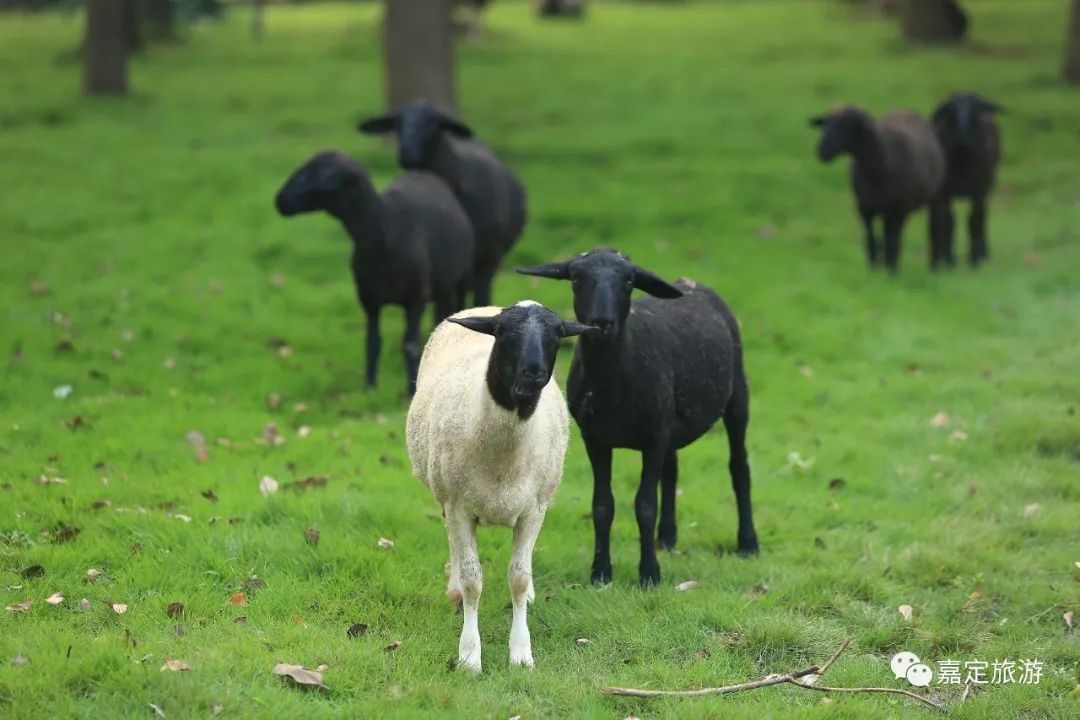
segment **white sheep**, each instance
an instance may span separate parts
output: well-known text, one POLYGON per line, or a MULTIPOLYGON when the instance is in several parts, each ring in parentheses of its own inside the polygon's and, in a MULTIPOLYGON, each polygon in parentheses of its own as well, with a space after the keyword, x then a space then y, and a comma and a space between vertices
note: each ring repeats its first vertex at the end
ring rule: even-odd
POLYGON ((552 374, 560 340, 593 328, 566 320, 535 302, 524 301, 506 309, 491 307, 473 308, 450 317, 432 332, 420 362, 416 393, 408 412, 406 438, 414 474, 427 485, 443 508, 449 542, 451 567, 447 595, 463 601, 464 619, 459 645, 458 665, 478 673, 481 669, 481 649, 478 628, 478 604, 482 588, 482 569, 477 552, 476 529, 478 523, 514 527, 513 546, 508 575, 514 614, 509 641, 511 665, 534 666, 527 620, 527 603, 533 601, 532 552, 547 510, 560 483, 568 440, 568 415, 564 399, 552 374))

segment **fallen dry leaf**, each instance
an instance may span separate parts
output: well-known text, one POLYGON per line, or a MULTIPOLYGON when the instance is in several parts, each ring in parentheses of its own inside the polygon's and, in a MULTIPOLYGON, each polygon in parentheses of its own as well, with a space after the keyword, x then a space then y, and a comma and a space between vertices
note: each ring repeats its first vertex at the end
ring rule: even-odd
POLYGON ((393 549, 395 545, 394 541, 388 539, 383 537, 380 537, 376 545, 381 549, 387 549, 385 550, 393 549))
POLYGON ((29 611, 29 609, 32 604, 32 599, 28 599, 20 603, 11 604, 6 606, 6 610, 13 612, 25 613, 29 611))
POLYGON ((948 426, 950 422, 950 417, 946 412, 942 411, 934 415, 929 421, 931 426, 935 428, 944 428, 948 426))
POLYGON ((813 377, 814 373, 813 369, 807 365, 802 365, 798 367, 799 374, 806 378, 810 378, 813 377))
POLYGON ((279 488, 279 484, 275 479, 268 475, 266 475, 261 478, 259 485, 259 490, 262 495, 266 497, 277 492, 279 488))
POLYGON ((46 603, 53 605, 57 605, 61 604, 65 600, 61 592, 55 592, 47 598, 45 600, 46 603))
POLYGON ((352 638, 358 637, 366 633, 369 625, 362 623, 357 623, 347 628, 347 637, 352 638))
POLYGON ((113 610, 116 614, 122 614, 126 613, 128 609, 128 605, 124 603, 112 603, 111 606, 113 610))
POLYGON ((317 529, 311 528, 306 528, 303 533, 306 542, 313 547, 317 547, 320 539, 320 533, 317 529))
POLYGON ((310 427, 306 425, 302 425, 298 430, 298 437, 305 438, 309 436, 311 431, 310 427))
POLYGON ((1073 611, 1068 611, 1063 614, 1063 618, 1069 631, 1073 630, 1074 626, 1073 619, 1074 615, 1073 611))
POLYGON ((62 477, 41 475, 42 476, 37 477, 35 482, 39 485, 43 486, 50 485, 55 485, 68 484, 68 480, 62 477))
POLYGON ((101 571, 93 568, 89 568, 86 572, 83 582, 86 583, 92 583, 96 581, 98 577, 102 575, 101 571))
POLYGON ((285 442, 285 438, 280 434, 275 423, 269 422, 264 428, 261 438, 265 442, 274 446, 279 446, 285 442))
POLYGON ((168 616, 174 618, 183 615, 184 611, 184 605, 179 602, 173 602, 169 604, 166 610, 168 616))
POLYGON ((172 518, 180 520, 189 524, 193 519, 189 516, 184 514, 176 513, 171 516, 172 518))
POLYGON ((950 436, 949 441, 958 444, 963 443, 967 441, 969 436, 966 432, 959 430, 955 430, 950 436))
POLYGON ((898 607, 898 611, 901 616, 907 621, 911 621, 913 614, 913 609, 911 605, 907 604, 903 604, 898 607))
POLYGON ((575 639, 575 643, 580 646, 584 646, 590 643, 590 639, 583 637, 579 637, 575 639))
POLYGON ((317 688, 328 689, 324 683, 322 673, 306 669, 302 666, 283 663, 279 663, 274 666, 273 671, 275 675, 283 676, 297 686, 305 688, 317 688))
POLYGON ((166 660, 165 664, 161 667, 161 671, 166 671, 166 670, 175 672, 180 671, 188 671, 191 667, 186 663, 179 660, 166 660))
POLYGON ((241 591, 235 594, 229 598, 228 602, 237 606, 242 607, 247 607, 247 602, 245 593, 241 591))
POLYGON ((89 612, 91 608, 90 601, 86 598, 80 599, 80 609, 85 612, 89 612))
POLYGON ((765 582, 760 582, 752 587, 749 591, 749 594, 753 597, 761 597, 768 593, 768 586, 765 582))
POLYGON ((1023 517, 1033 517, 1041 511, 1041 505, 1037 503, 1032 503, 1025 506, 1023 510, 1023 517))
POLYGON ((691 580, 680 583, 674 587, 677 592, 682 592, 692 590, 697 588, 701 585, 698 581, 694 580, 691 580))
POLYGON ((111 501, 107 499, 98 499, 91 504, 91 509, 99 509, 106 508, 111 506, 111 501))
POLYGON ((283 405, 283 396, 279 393, 270 393, 267 397, 267 406, 269 410, 276 411, 283 405))
POLYGON ((309 629, 309 625, 297 614, 293 614, 290 618, 293 622, 299 625, 305 629, 309 629))
POLYGON ((31 661, 29 656, 21 654, 17 654, 12 658, 11 665, 14 667, 19 667, 24 666, 30 664, 31 661))
POLYGON ((153 703, 148 703, 149 707, 157 716, 161 718, 165 718, 166 716, 162 709, 157 705, 153 703))
POLYGON ((384 652, 391 652, 395 651, 402 646, 402 640, 395 640, 387 646, 383 648, 384 652))
POLYGON ((209 489, 201 492, 201 496, 206 499, 212 502, 218 502, 218 497, 212 489, 209 489))
POLYGON ((307 477, 289 484, 288 487, 294 490, 301 491, 324 486, 327 484, 329 478, 327 476, 317 475, 307 477))

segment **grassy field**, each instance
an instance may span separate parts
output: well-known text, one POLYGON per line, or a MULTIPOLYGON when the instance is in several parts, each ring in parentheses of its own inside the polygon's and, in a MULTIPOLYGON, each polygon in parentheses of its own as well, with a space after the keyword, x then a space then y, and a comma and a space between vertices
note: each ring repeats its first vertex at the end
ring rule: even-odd
MULTIPOLYGON (((671 279, 685 274, 715 286, 743 324, 754 415, 749 438, 760 557, 735 558, 735 514, 722 427, 683 452, 679 551, 662 556, 663 587, 639 592, 633 500, 639 457, 617 453, 612 586, 587 586, 592 544, 590 467, 575 430, 559 500, 548 515, 535 558, 538 599, 530 614, 537 669, 507 668, 509 532, 480 531, 487 580, 480 613, 486 672, 479 678, 451 672, 461 617, 443 598, 446 543, 437 506, 411 474, 402 439, 405 411, 400 314, 390 312, 379 390, 362 391, 362 321, 350 280, 345 233, 324 216, 282 221, 271 208, 275 188, 313 150, 337 146, 357 154, 384 183, 394 171, 390 149, 353 131, 354 120, 381 107, 377 6, 362 3, 270 9, 268 38, 253 44, 243 15, 191 30, 182 45, 152 49, 134 63, 130 100, 81 100, 78 67, 58 59, 79 42, 79 15, 0 16, 0 589, 4 606, 34 600, 27 612, 0 612, 0 718, 155 718, 151 702, 168 717, 625 717, 931 717, 935 712, 896 696, 837 696, 780 686, 722 698, 635 700, 598 695, 597 685, 678 688, 728 684, 823 661, 848 634, 855 642, 826 676, 832 685, 906 687, 889 672, 889 657, 906 649, 931 662, 1037 658, 1046 666, 1039 685, 992 685, 960 704, 960 688, 933 687, 957 718, 1077 718, 1080 642, 1062 618, 1080 603, 1080 136, 1080 95, 1058 86, 1065 4, 1059 0, 972 0, 974 42, 968 50, 906 50, 892 24, 861 15, 842 2, 775 1, 669 5, 597 3, 586 23, 538 23, 523 3, 495 2, 486 38, 459 51, 463 114, 521 171, 531 194, 531 224, 507 265, 537 263, 606 243, 671 279), (1006 155, 991 215, 991 265, 934 275, 926 269, 925 218, 910 223, 899 278, 868 272, 843 168, 817 164, 807 118, 843 101, 928 109, 955 87, 977 89, 1009 108, 1002 118, 1006 155), (326 666, 327 693, 300 693, 270 674, 275 661, 326 666), (189 673, 159 672, 167 658, 189 663, 189 673), (258 489, 267 474, 283 487, 267 498, 258 489)), ((570 288, 503 273, 495 296, 506 303, 531 296, 569 314, 570 288)))

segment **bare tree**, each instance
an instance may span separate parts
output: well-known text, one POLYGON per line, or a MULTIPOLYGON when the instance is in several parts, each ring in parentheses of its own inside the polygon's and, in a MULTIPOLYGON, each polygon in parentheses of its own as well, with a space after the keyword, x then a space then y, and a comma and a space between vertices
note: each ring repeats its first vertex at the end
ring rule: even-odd
POLYGON ((387 102, 390 110, 415 99, 425 99, 448 112, 455 112, 454 57, 452 15, 453 0, 385 0, 383 38, 386 73, 387 102))
POLYGON ((956 0, 905 0, 902 15, 902 22, 904 38, 909 41, 920 42, 957 42, 963 40, 967 32, 968 20, 967 15, 956 0))
POLYGON ((251 27, 252 37, 258 40, 263 37, 265 30, 265 12, 266 0, 252 0, 252 25, 251 27))
POLYGON ((1071 16, 1066 44, 1065 61, 1063 70, 1065 78, 1070 84, 1080 84, 1080 0, 1073 0, 1071 7, 1071 16))
POLYGON ((132 39, 130 11, 133 7, 128 0, 87 0, 85 35, 83 53, 84 72, 83 89, 86 94, 93 95, 109 94, 114 95, 125 95, 127 91, 127 63, 132 39))
POLYGON ((171 0, 138 0, 138 12, 139 24, 146 34, 147 39, 151 41, 173 41, 177 39, 176 29, 174 19, 171 0))

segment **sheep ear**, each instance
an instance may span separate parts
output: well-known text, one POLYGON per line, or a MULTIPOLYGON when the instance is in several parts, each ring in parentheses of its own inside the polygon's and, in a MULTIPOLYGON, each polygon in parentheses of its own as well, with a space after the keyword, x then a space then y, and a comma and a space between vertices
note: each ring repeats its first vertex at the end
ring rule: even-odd
POLYGON ((458 137, 465 138, 472 138, 474 134, 470 127, 459 121, 444 115, 441 118, 441 127, 458 137))
POLYGON ((811 127, 818 128, 822 127, 826 124, 828 117, 823 115, 813 117, 809 120, 809 124, 811 127))
POLYGON ((580 323, 573 321, 563 320, 560 331, 561 337, 570 337, 585 334, 595 333, 601 331, 597 327, 580 323))
POLYGON ((646 292, 655 297, 666 299, 673 299, 682 297, 683 293, 677 288, 671 285, 656 275, 635 265, 634 287, 646 292))
POLYGON ((516 272, 521 274, 563 280, 569 279, 569 262, 565 261, 536 266, 529 268, 516 268, 516 272))
POLYGON ((1005 114, 1006 111, 1004 107, 996 103, 985 98, 980 97, 978 101, 980 110, 985 112, 1005 114))
POLYGON ((476 332, 488 335, 495 335, 496 316, 468 316, 470 317, 447 318, 447 321, 461 326, 476 332))
POLYGON ((368 134, 383 134, 395 130, 398 122, 398 116, 396 112, 390 114, 367 119, 358 124, 357 129, 361 132, 368 134))

